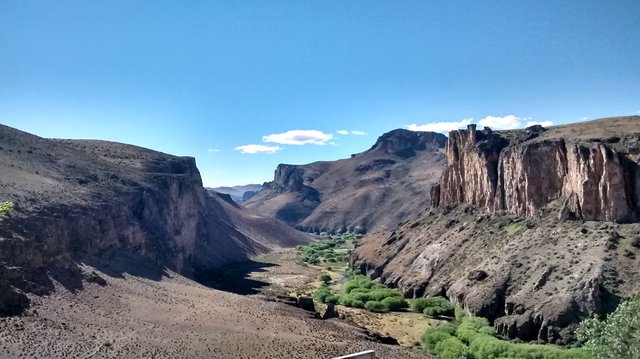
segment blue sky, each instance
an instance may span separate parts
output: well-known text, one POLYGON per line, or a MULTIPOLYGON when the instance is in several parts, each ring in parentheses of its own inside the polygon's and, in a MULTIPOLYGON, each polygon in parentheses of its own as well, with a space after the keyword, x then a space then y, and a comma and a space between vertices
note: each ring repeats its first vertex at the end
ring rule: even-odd
POLYGON ((258 183, 271 179, 277 163, 301 163, 342 158, 369 148, 380 134, 395 128, 444 130, 471 122, 489 125, 493 128, 523 126, 532 121, 559 124, 609 116, 640 113, 640 1, 176 1, 1 0, 0 5, 0 122, 44 137, 93 138, 126 142, 174 154, 195 156, 206 186, 258 183))

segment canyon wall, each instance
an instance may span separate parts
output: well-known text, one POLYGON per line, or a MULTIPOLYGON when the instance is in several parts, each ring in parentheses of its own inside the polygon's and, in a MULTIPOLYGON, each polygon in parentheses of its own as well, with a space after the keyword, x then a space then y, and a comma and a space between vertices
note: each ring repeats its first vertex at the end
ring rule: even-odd
POLYGON ((75 289, 82 286, 81 263, 117 257, 138 256, 192 278, 229 263, 246 260, 252 255, 262 253, 281 246, 293 246, 310 240, 306 235, 272 219, 247 214, 204 189, 194 158, 174 156, 134 146, 103 141, 65 140, 44 139, 4 126, 0 126, 0 199, 15 202, 15 210, 0 220, 0 288, 5 295, 0 295, 0 314, 13 314, 26 305, 26 292, 42 294, 54 289, 53 280, 75 289))
POLYGON ((564 344, 571 342, 575 328, 581 320, 595 314, 611 312, 621 299, 640 292, 640 274, 637 270, 640 257, 640 224, 638 218, 640 139, 640 116, 629 116, 547 128, 537 126, 521 130, 494 132, 486 128, 480 131, 471 126, 466 130, 451 131, 446 149, 444 169, 440 182, 431 188, 432 208, 390 231, 368 235, 354 250, 351 265, 364 273, 404 292, 407 297, 443 295, 470 314, 487 317, 494 325, 497 333, 505 337, 564 344))
MULTIPOLYGON (((446 151, 446 163, 440 185, 434 189, 440 196, 432 200, 432 204, 445 206, 467 203, 492 211, 502 210, 521 216, 534 216, 537 211, 553 201, 563 199, 559 215, 566 218, 618 222, 633 222, 638 220, 638 208, 637 175, 639 170, 637 136, 622 134, 618 137, 607 138, 575 139, 563 136, 562 129, 545 129, 540 126, 534 126, 521 131, 495 132, 486 129, 482 131, 476 130, 475 125, 470 125, 468 130, 457 130, 450 133, 446 151)), ((629 119, 631 124, 638 119, 629 119)))

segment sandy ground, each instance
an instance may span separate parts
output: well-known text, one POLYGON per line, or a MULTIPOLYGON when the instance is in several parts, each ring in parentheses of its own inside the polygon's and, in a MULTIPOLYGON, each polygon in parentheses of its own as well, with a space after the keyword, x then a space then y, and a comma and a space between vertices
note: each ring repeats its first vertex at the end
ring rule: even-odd
POLYGON ((356 328, 341 320, 335 319, 324 321, 312 318, 310 313, 288 305, 261 300, 256 297, 246 296, 210 289, 169 271, 164 271, 161 276, 136 276, 125 274, 113 277, 90 267, 84 267, 88 271, 96 270, 108 283, 103 287, 96 284, 86 284, 83 290, 73 293, 59 286, 54 294, 46 297, 32 297, 33 307, 24 316, 0 319, 0 358, 328 358, 374 348, 379 358, 427 358, 418 350, 380 344, 369 340, 356 328))
MULTIPOLYGON (((332 286, 338 291, 343 287, 339 280, 343 277, 335 271, 346 271, 345 263, 330 263, 316 266, 300 264, 300 253, 295 249, 288 249, 258 257, 256 261, 263 263, 260 269, 246 273, 246 278, 263 284, 257 290, 265 295, 285 295, 294 293, 311 295, 320 283, 317 279, 321 272, 327 273, 326 266, 330 266, 333 270, 330 274, 337 283, 332 286)), ((396 338, 401 345, 407 347, 419 347, 419 340, 427 326, 437 325, 443 321, 425 318, 421 313, 405 312, 374 313, 361 309, 337 306, 338 311, 348 316, 348 320, 371 331, 396 338)), ((327 307, 322 304, 316 302, 317 310, 321 312, 327 307)))

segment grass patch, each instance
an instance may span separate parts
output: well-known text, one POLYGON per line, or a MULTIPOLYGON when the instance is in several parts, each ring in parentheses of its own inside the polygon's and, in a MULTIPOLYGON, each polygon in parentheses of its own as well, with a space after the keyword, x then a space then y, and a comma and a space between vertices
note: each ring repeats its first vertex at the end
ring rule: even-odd
POLYGON ((441 359, 466 358, 499 358, 550 359, 554 358, 563 359, 589 359, 594 358, 582 349, 573 348, 569 349, 551 345, 514 343, 496 338, 493 329, 485 318, 475 317, 463 317, 459 324, 450 323, 428 328, 424 333, 421 339, 421 345, 426 352, 436 355, 441 359))

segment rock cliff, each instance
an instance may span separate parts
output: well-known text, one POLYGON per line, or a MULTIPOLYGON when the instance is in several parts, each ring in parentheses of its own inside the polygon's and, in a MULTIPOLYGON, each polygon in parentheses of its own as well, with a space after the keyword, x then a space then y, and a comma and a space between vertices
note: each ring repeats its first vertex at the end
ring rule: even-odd
POLYGON ((345 231, 370 232, 392 227, 416 215, 429 204, 429 187, 440 177, 446 137, 441 134, 403 130, 395 130, 381 136, 369 150, 338 161, 317 162, 304 165, 280 164, 275 171, 274 179, 267 187, 243 204, 257 213, 275 217, 303 230, 315 232, 336 232, 345 231))
POLYGON ((638 162, 640 151, 640 116, 598 120, 586 123, 547 128, 536 127, 517 131, 464 130, 451 132, 446 150, 446 162, 441 181, 431 189, 434 208, 390 231, 367 236, 354 251, 351 264, 369 275, 404 291, 407 296, 443 295, 472 314, 485 316, 493 322, 498 333, 509 338, 565 343, 571 340, 573 330, 582 318, 612 310, 620 299, 640 292, 640 280, 637 269, 639 259, 640 227, 638 221, 638 162))
POLYGON ((283 230, 277 242, 256 230, 248 233, 253 216, 244 216, 239 208, 234 208, 216 196, 210 196, 203 187, 194 158, 173 156, 133 146, 103 141, 45 139, 0 125, 0 199, 14 201, 15 209, 0 221, 0 286, 11 294, 0 299, 0 313, 9 314, 16 312, 27 303, 23 292, 45 293, 54 289, 54 280, 77 290, 83 284, 77 263, 124 252, 151 259, 157 263, 190 277, 230 262, 245 260, 250 255, 264 252, 281 245, 293 245, 307 241, 306 236, 274 220, 263 218, 265 226, 278 226, 283 230))
POLYGON ((640 196, 638 192, 640 135, 640 116, 596 121, 580 125, 562 126, 545 129, 540 126, 533 126, 523 131, 493 132, 489 130, 477 131, 474 125, 470 125, 468 130, 451 131, 446 151, 446 164, 440 185, 432 190, 440 195, 431 202, 436 205, 473 204, 491 211, 502 210, 522 216, 532 216, 540 209, 552 201, 562 198, 564 202, 559 215, 566 218, 589 220, 621 222, 633 222, 639 219, 640 196), (608 132, 615 128, 630 127, 631 132, 623 131, 604 134, 608 137, 600 137, 597 126, 608 126, 608 132), (587 136, 588 132, 594 132, 592 137, 587 136))

